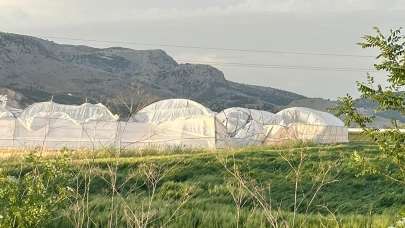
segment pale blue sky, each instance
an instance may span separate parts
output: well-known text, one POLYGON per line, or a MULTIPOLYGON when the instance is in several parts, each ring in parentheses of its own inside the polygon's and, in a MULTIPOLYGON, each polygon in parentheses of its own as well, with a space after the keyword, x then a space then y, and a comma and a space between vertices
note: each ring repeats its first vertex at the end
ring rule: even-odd
MULTIPOLYGON (((405 0, 259 0, 104 0, 0 0, 0 31, 41 36, 53 36, 89 39, 164 44, 245 49, 274 50, 293 52, 335 53, 363 55, 373 55, 373 52, 360 49, 356 44, 362 35, 371 32, 372 26, 379 26, 384 30, 405 26, 405 0)), ((280 88, 313 97, 335 98, 349 93, 356 94, 354 82, 366 78, 366 72, 308 70, 300 69, 277 69, 240 67, 218 64, 212 64, 224 72, 229 80, 246 83, 280 88)), ((136 49, 160 48, 181 62, 208 62, 249 63, 271 65, 291 65, 339 68, 371 68, 374 58, 340 57, 259 53, 252 53, 212 50, 202 50, 129 44, 115 44, 114 46, 123 46, 136 49)), ((109 43, 76 41, 53 39, 60 43, 84 44, 101 47, 113 46, 109 43)))

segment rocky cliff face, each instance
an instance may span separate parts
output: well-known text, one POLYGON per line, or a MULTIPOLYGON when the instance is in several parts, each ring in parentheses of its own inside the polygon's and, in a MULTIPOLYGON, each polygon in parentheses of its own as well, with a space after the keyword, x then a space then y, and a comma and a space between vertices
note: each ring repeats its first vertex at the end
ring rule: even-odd
POLYGON ((251 107, 275 111, 295 100, 305 98, 300 95, 268 87, 251 86, 228 81, 220 70, 207 65, 185 64, 179 64, 162 50, 135 50, 116 47, 101 49, 84 46, 63 45, 33 37, 6 33, 0 33, 0 87, 12 89, 26 97, 32 102, 44 100, 48 100, 52 97, 57 101, 65 103, 81 103, 86 98, 96 101, 107 102, 118 96, 130 97, 139 94, 139 90, 143 91, 142 95, 150 97, 154 100, 168 98, 189 98, 200 102, 215 110, 233 106, 251 107))

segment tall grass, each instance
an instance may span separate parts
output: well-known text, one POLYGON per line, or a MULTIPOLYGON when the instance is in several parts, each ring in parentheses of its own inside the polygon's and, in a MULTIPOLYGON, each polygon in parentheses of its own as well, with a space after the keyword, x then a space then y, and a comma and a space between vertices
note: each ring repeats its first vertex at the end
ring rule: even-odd
MULTIPOLYGON (((49 152, 43 160, 56 159, 62 154, 69 159, 74 178, 70 180, 69 187, 72 191, 70 202, 66 207, 62 207, 46 225, 52 227, 239 227, 386 227, 400 219, 399 212, 405 209, 405 194, 403 186, 379 176, 373 175, 358 176, 358 171, 351 163, 351 153, 356 150, 371 154, 377 152, 376 145, 360 143, 351 144, 333 145, 293 144, 275 147, 257 147, 211 151, 174 148, 164 151, 151 148, 140 150, 119 150, 111 148, 92 151, 83 150, 79 151, 66 150, 49 152)), ((2 172, 5 176, 17 174, 24 164, 22 160, 8 158, 2 160, 2 172)))
MULTIPOLYGON (((164 225, 168 227, 228 227, 232 228, 237 227, 237 222, 235 219, 235 209, 232 204, 226 205, 218 203, 198 202, 189 202, 174 219, 167 225, 167 221, 175 209, 175 205, 172 205, 173 201, 164 201, 160 200, 154 202, 154 207, 158 211, 158 215, 154 221, 148 226, 153 227, 160 227, 164 225)), ((326 214, 322 214, 298 215, 296 219, 296 227, 356 227, 360 228, 367 227, 387 227, 395 222, 398 218, 394 213, 381 215, 357 215, 353 214, 345 215, 330 215, 325 210, 326 214)), ((91 212, 90 216, 95 222, 91 227, 104 227, 108 226, 109 220, 109 200, 103 197, 97 197, 91 200, 91 212)), ((239 227, 269 227, 264 214, 261 210, 254 210, 247 208, 242 208, 240 218, 239 227)), ((118 213, 118 227, 126 227, 126 222, 125 213, 122 205, 118 213)), ((53 222, 49 227, 71 227, 71 225, 62 218, 53 222)), ((127 199, 127 204, 134 208, 139 207, 139 199, 127 199)), ((287 212, 281 215, 291 225, 293 216, 287 212)))

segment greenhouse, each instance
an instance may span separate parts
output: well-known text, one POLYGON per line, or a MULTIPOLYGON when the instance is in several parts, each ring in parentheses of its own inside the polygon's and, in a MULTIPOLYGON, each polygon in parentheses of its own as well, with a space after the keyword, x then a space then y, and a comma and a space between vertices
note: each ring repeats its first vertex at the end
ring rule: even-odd
POLYGON ((348 141, 348 132, 342 121, 331 114, 307 108, 298 107, 285 109, 275 114, 267 111, 236 107, 226 109, 217 113, 194 101, 185 99, 167 99, 150 104, 137 112, 127 121, 120 121, 118 115, 114 115, 108 108, 101 104, 64 105, 51 102, 36 103, 23 110, 12 109, 4 105, 0 106, 0 148, 16 148, 39 147, 54 149, 59 149, 64 147, 93 149, 107 147, 133 148, 152 147, 163 148, 172 147, 205 148, 209 149, 255 145, 284 143, 288 141, 309 141, 317 143, 339 143, 348 141))
POLYGON ((274 122, 277 117, 276 115, 270 112, 259 110, 237 107, 226 109, 220 112, 216 116, 217 120, 225 127, 228 137, 229 137, 228 144, 241 146, 254 145, 261 145, 266 137, 266 128, 265 126, 274 122))
POLYGON ((214 149, 225 145, 227 136, 225 128, 216 120, 214 112, 202 105, 194 101, 185 99, 169 99, 156 102, 142 109, 134 115, 129 124, 134 124, 131 126, 144 126, 147 130, 148 134, 139 139, 138 144, 145 144, 161 146, 175 146, 198 147, 214 149))
POLYGON ((291 108, 288 108, 281 111, 276 114, 278 118, 271 124, 267 126, 266 141, 265 139, 264 144, 272 144, 283 143, 287 141, 307 141, 317 143, 337 143, 348 142, 348 130, 340 119, 329 113, 324 112, 302 107, 295 107, 291 108))

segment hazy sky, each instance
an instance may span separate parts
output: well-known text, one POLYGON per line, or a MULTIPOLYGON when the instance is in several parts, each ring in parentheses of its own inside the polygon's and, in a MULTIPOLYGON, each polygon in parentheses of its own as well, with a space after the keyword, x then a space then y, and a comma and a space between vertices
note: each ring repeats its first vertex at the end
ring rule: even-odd
MULTIPOLYGON (((368 57, 357 57, 320 55, 288 54, 284 52, 343 54, 367 56, 375 54, 370 50, 363 50, 356 45, 362 35, 372 32, 372 26, 378 26, 384 31, 394 28, 405 27, 405 0, 114 0, 0 0, 0 31, 47 37, 60 37, 107 41, 120 41, 132 43, 113 43, 51 39, 60 43, 84 44, 98 47, 121 46, 137 49, 163 49, 179 62, 210 63, 224 72, 227 79, 239 82, 273 87, 288 90, 312 97, 334 98, 350 93, 356 95, 354 81, 366 79, 366 69, 370 69, 375 59, 368 57), (210 49, 198 49, 160 46, 163 44, 186 46, 213 47, 225 49, 246 49, 280 51, 284 53, 270 52, 246 52, 210 49), (147 43, 152 45, 143 45, 134 43, 147 43)), ((384 75, 376 75, 381 79, 384 75)))

